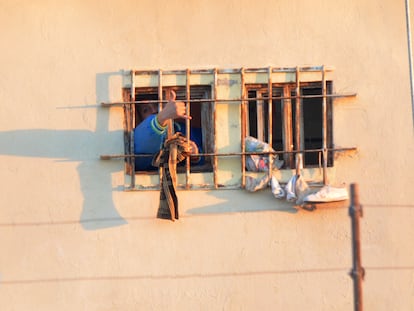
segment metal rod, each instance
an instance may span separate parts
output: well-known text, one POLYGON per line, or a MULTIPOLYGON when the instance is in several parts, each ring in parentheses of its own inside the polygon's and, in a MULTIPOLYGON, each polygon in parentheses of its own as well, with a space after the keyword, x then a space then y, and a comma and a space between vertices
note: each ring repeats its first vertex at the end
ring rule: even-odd
MULTIPOLYGON (((289 73, 296 72, 298 68, 300 72, 316 72, 321 71, 321 66, 305 66, 301 67, 272 67, 272 73, 289 73)), ((223 74, 240 73, 242 69, 238 68, 232 69, 194 69, 190 70, 190 74, 214 74, 215 70, 219 74, 223 74)), ((264 67, 262 68, 245 68, 245 73, 267 73, 269 68, 264 67)), ((158 75, 158 70, 134 70, 135 75, 158 75)), ((180 74, 185 75, 187 70, 165 70, 163 75, 175 75, 180 74)), ((326 70, 328 71, 332 71, 335 69, 332 67, 327 67, 326 70)))
MULTIPOLYGON (((268 143, 270 148, 272 148, 272 144, 273 140, 272 136, 273 132, 273 104, 272 99, 273 95, 272 72, 272 68, 273 67, 269 66, 268 71, 268 121, 268 143)), ((273 157, 268 156, 269 164, 268 176, 271 178, 273 170, 273 157)))
POLYGON ((361 264, 361 252, 360 247, 361 243, 360 238, 360 225, 359 221, 362 216, 362 208, 359 201, 359 190, 357 184, 351 184, 351 203, 349 211, 351 219, 352 235, 352 245, 353 263, 353 267, 351 272, 351 276, 354 282, 354 311, 363 311, 362 282, 365 272, 361 264))
MULTIPOLYGON (((163 84, 162 77, 163 73, 161 69, 159 70, 158 71, 158 101, 159 99, 158 106, 158 111, 161 111, 163 108, 163 84)), ((163 177, 161 167, 158 169, 159 175, 158 173, 159 178, 159 182, 161 185, 162 177, 163 177)), ((168 127, 167 131, 171 130, 168 127)))
MULTIPOLYGON (((217 117, 216 107, 217 99, 217 93, 218 69, 216 69, 218 68, 214 69, 214 87, 213 91, 214 93, 213 98, 214 96, 213 109, 213 128, 214 154, 218 153, 217 152, 217 128, 216 130, 217 121, 216 117, 217 117)), ((216 190, 218 187, 218 180, 217 182, 218 174, 218 164, 217 157, 213 157, 213 176, 214 186, 216 190)))
POLYGON ((412 47, 411 32, 410 11, 410 4, 409 0, 405 0, 406 14, 406 18, 407 38, 408 49, 409 65, 410 82, 411 96, 412 114, 413 128, 414 126, 414 91, 413 70, 413 64, 412 47))
MULTIPOLYGON (((282 130, 283 150, 289 151, 293 151, 293 144, 292 121, 292 102, 290 98, 282 99, 283 114, 282 112, 282 130)), ((293 158, 292 154, 284 154, 283 157, 285 163, 289 168, 293 162, 293 158)), ((283 93, 285 97, 290 96, 291 92, 289 87, 285 86, 283 89, 283 93)))
MULTIPOLYGON (((142 191, 149 191, 160 190, 160 186, 158 185, 153 185, 155 184, 151 185, 140 186, 135 189, 125 189, 125 191, 133 191, 137 190, 142 191)), ((190 189, 193 190, 215 190, 216 188, 211 184, 206 184, 202 183, 204 184, 192 184, 190 189)), ((218 187, 221 190, 239 190, 241 186, 235 185, 227 185, 219 184, 218 187)), ((176 189, 183 190, 188 190, 181 184, 177 184, 176 189)))
POLYGON ((328 157, 327 148, 327 109, 326 104, 327 106, 326 99, 326 79, 325 70, 323 66, 322 75, 322 96, 323 94, 322 103, 322 146, 323 152, 322 150, 323 156, 323 181, 324 185, 328 185, 327 168, 328 157))
MULTIPOLYGON (((244 100, 246 96, 245 79, 244 72, 244 68, 241 68, 241 97, 243 100, 241 107, 241 149, 243 154, 245 151, 245 141, 247 130, 247 102, 244 100)), ((245 156, 241 156, 241 168, 242 174, 241 187, 245 189, 246 179, 246 158, 245 156)))
MULTIPOLYGON (((295 116, 295 143, 296 149, 302 149, 301 138, 301 107, 300 86, 300 81, 299 77, 300 73, 299 68, 298 66, 296 69, 296 89, 295 116)), ((298 154, 297 152, 295 161, 296 171, 296 175, 300 175, 300 163, 299 159, 301 156, 299 152, 298 154)))
MULTIPOLYGON (((301 98, 305 99, 318 98, 324 98, 322 97, 331 98, 341 98, 354 97, 358 95, 355 93, 344 93, 340 94, 313 95, 291 96, 283 96, 263 97, 247 98, 225 99, 180 99, 180 101, 192 103, 220 102, 239 104, 244 101, 265 100, 270 100, 268 99, 276 100, 280 100, 301 98)), ((163 103, 169 102, 165 100, 139 100, 141 101, 111 102, 102 102, 100 105, 104 107, 129 105, 138 104, 163 103)))
MULTIPOLYGON (((189 189, 190 181, 190 157, 186 157, 186 189, 189 189)), ((190 101, 190 74, 191 74, 189 69, 187 69, 186 74, 186 99, 190 101)), ((186 119, 185 125, 186 127, 186 134, 187 144, 189 148, 190 140, 190 130, 191 128, 190 119, 186 119)), ((186 104, 186 115, 190 117, 190 104, 186 104)))
MULTIPOLYGON (((128 131, 130 131, 129 135, 130 139, 130 147, 129 154, 133 155, 135 153, 134 140, 134 124, 133 119, 134 121, 135 117, 132 112, 133 111, 132 106, 128 106, 127 109, 128 109, 129 121, 128 131)), ((132 158, 130 162, 131 172, 131 182, 130 187, 133 188, 135 187, 135 158, 132 158)), ((134 76, 135 76, 133 71, 131 71, 131 96, 130 94, 131 100, 135 100, 135 81, 134 76)))
MULTIPOLYGON (((211 156, 215 157, 238 156, 261 155, 267 155, 271 154, 275 155, 284 154, 310 153, 315 152, 322 152, 322 149, 310 149, 308 150, 297 150, 283 151, 261 152, 241 152, 219 153, 200 153, 197 155, 189 155, 194 157, 199 156, 211 156)), ((153 154, 136 154, 132 155, 118 154, 111 155, 101 155, 100 158, 102 160, 106 160, 119 158, 138 157, 153 157, 153 154)), ((352 147, 348 148, 329 148, 326 150, 334 152, 357 151, 357 147, 352 147)))

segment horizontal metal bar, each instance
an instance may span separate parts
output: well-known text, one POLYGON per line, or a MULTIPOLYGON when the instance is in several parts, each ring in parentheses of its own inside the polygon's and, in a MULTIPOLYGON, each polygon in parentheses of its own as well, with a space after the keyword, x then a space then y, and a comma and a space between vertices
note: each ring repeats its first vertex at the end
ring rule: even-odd
MULTIPOLYGON (((158 76, 159 70, 134 70, 134 74, 137 75, 154 75, 158 76)), ((187 71, 188 70, 163 70, 162 72, 164 76, 167 75, 186 75, 187 71)), ((213 74, 214 70, 212 69, 193 69, 195 70, 190 70, 190 74, 213 74)))
MULTIPOLYGON (((271 154, 275 155, 280 154, 289 154, 304 153, 323 152, 323 149, 310 149, 306 150, 299 150, 283 151, 261 152, 241 152, 219 153, 202 153, 191 155, 189 156, 192 157, 206 156, 223 157, 239 156, 246 155, 244 156, 253 155, 267 155, 271 154)), ((119 154, 115 154, 111 155, 101 155, 100 158, 101 160, 120 159, 140 157, 151 157, 154 155, 148 154, 137 154, 133 155, 119 154)), ((357 151, 357 147, 350 147, 348 148, 328 148, 327 151, 336 152, 353 151, 357 151)))
MULTIPOLYGON (((333 71, 335 67, 325 66, 304 66, 302 67, 272 67, 271 72, 274 73, 296 73, 297 69, 301 72, 317 72, 325 70, 326 71, 333 71)), ((257 68, 237 68, 221 69, 217 69, 217 74, 234 74, 241 73, 243 69, 245 73, 269 73, 269 67, 257 68)), ((158 77, 159 69, 155 70, 134 70, 134 75, 157 75, 158 77)), ((189 74, 214 74, 215 69, 193 69, 189 70, 189 74)), ((163 70, 163 75, 186 75, 188 69, 184 70, 163 70)))
MULTIPOLYGON (((280 99, 280 100, 287 99, 296 99, 301 98, 299 99, 322 98, 339 98, 354 97, 358 95, 355 93, 343 93, 341 94, 314 95, 289 96, 260 97, 241 99, 243 98, 229 99, 183 99, 178 101, 193 103, 218 102, 224 102, 229 103, 233 102, 239 104, 239 102, 245 102, 257 100, 280 99)), ((136 104, 145 104, 158 103, 163 102, 161 103, 165 103, 168 101, 150 100, 142 100, 138 101, 113 102, 102 102, 100 106, 106 107, 127 105, 136 104)))
MULTIPOLYGON (((209 184, 210 183, 204 184, 198 184, 194 183, 190 184, 190 188, 187 188, 185 184, 178 184, 176 189, 181 190, 190 190, 194 191, 201 190, 214 190, 218 189, 223 190, 237 190, 243 188, 241 184, 235 184, 229 185, 217 184, 217 188, 213 183, 209 184)), ((149 191, 160 190, 160 184, 152 184, 150 185, 138 185, 134 188, 128 187, 123 190, 127 191, 149 191)), ((312 187, 319 187, 323 186, 323 183, 314 181, 307 181, 307 184, 312 187)), ((279 182, 282 187, 287 184, 286 182, 279 182)))
MULTIPOLYGON (((223 190, 236 190, 241 189, 241 185, 229 185, 217 184, 217 188, 213 183, 209 184, 190 184, 188 189, 185 184, 178 184, 175 189, 182 190, 195 190, 193 191, 200 190, 214 190, 218 189, 223 190)), ((138 185, 134 188, 129 187, 125 188, 125 191, 149 191, 160 190, 160 185, 153 184, 151 185, 146 186, 140 185, 138 185)))
MULTIPOLYGON (((322 71, 324 70, 324 66, 304 66, 302 67, 272 67, 271 72, 274 73, 296 73, 297 71, 302 72, 317 72, 322 71)), ((266 67, 262 68, 245 68, 245 73, 268 73, 269 71, 269 67, 266 67)), ((325 71, 333 71, 335 67, 329 67, 325 66, 325 71)))

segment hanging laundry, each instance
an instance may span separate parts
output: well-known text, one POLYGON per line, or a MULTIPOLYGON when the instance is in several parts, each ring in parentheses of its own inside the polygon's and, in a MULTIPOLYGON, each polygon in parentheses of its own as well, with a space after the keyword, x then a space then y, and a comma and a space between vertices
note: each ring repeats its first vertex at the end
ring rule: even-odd
POLYGON ((286 195, 286 200, 290 202, 292 202, 296 200, 296 193, 295 188, 297 175, 293 175, 288 182, 285 187, 286 195))
POLYGON ((246 176, 246 187, 245 185, 246 190, 250 191, 251 192, 255 192, 255 191, 263 189, 267 187, 269 183, 270 177, 268 174, 266 174, 261 177, 257 178, 254 178, 250 176, 246 176))
MULTIPOLYGON (((278 160, 278 155, 261 154, 248 155, 246 158, 246 170, 254 172, 269 172, 269 156, 273 161, 272 169, 278 169, 283 166, 283 161, 278 160)), ((267 174, 256 178, 249 176, 246 177, 246 190, 253 192, 266 188, 273 179, 271 175, 267 174)), ((268 144, 248 135, 245 139, 245 148, 246 152, 272 152, 274 151, 268 144)))
POLYGON ((274 175, 272 175, 271 182, 271 187, 272 193, 276 199, 281 199, 285 197, 285 192, 274 175))
POLYGON ((161 182, 160 197, 160 201, 157 218, 168 219, 174 220, 179 218, 178 207, 178 199, 176 193, 176 184, 177 180, 176 169, 176 164, 182 161, 191 154, 191 148, 190 148, 186 138, 181 133, 177 132, 165 141, 163 147, 154 157, 152 163, 153 166, 161 168, 161 173, 162 177, 161 182))
MULTIPOLYGON (((280 169, 284 162, 278 159, 278 155, 270 154, 257 154, 247 156, 246 161, 246 168, 248 171, 261 172, 267 172, 269 169, 269 157, 274 160, 272 165, 273 169, 280 169)), ((267 143, 261 141, 248 135, 245 139, 245 148, 246 152, 274 152, 274 149, 270 147, 267 143)))
POLYGON ((304 203, 304 198, 309 195, 311 191, 307 183, 304 178, 300 175, 295 175, 291 177, 291 178, 285 186, 286 196, 287 201, 291 202, 295 202, 296 205, 300 205, 304 203))

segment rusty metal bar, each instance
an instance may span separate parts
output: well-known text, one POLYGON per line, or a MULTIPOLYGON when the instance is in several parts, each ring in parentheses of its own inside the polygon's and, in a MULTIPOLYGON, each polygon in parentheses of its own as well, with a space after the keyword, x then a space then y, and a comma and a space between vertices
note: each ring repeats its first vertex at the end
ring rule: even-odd
MULTIPOLYGON (((136 187, 136 189, 125 189, 125 191, 149 191, 160 190, 160 186, 158 185, 141 185, 136 187)), ((210 184, 192 184, 190 190, 215 190, 216 188, 210 184)), ((235 185, 227 185, 219 184, 218 187, 221 190, 239 190, 240 188, 239 186, 235 185)), ((177 184, 176 189, 181 190, 187 190, 184 188, 186 187, 181 184, 177 184)))
MULTIPOLYGON (((323 149, 311 149, 307 150, 298 150, 284 151, 262 152, 241 152, 219 153, 201 153, 197 156, 211 156, 216 157, 237 156, 260 155, 267 155, 272 154, 276 155, 281 154, 293 154, 302 153, 321 152, 323 149)), ((151 157, 154 155, 148 154, 127 155, 123 154, 114 154, 112 155, 101 155, 99 159, 103 160, 118 159, 132 157, 151 157)), ((357 151, 357 147, 351 147, 347 148, 328 148, 327 150, 331 152, 357 151)))
MULTIPOLYGON (((293 144, 292 121, 292 102, 290 98, 291 90, 288 86, 283 86, 283 94, 285 98, 282 101, 283 114, 282 121, 282 130, 283 150, 288 151, 293 151, 293 144)), ((292 154, 287 153, 283 155, 283 159, 287 167, 293 167, 293 158, 292 154)))
MULTIPOLYGON (((159 70, 158 71, 158 100, 153 102, 158 104, 158 111, 161 111, 163 108, 163 103, 167 103, 167 101, 164 101, 163 98, 163 92, 162 81, 162 77, 163 73, 161 69, 159 70)), ((152 103, 149 101, 147 101, 147 103, 152 103)))
MULTIPOLYGON (((186 160, 186 186, 185 184, 186 189, 189 189, 190 179, 190 157, 187 157, 186 160)), ((186 72, 186 99, 190 101, 190 74, 191 74, 189 69, 187 69, 186 72)), ((186 119, 185 125, 186 127, 186 135, 188 147, 189 147, 190 141, 190 127, 191 129, 190 119, 186 119)), ((189 101, 186 105, 186 115, 190 117, 190 103, 189 101)))
POLYGON ((324 185, 328 185, 327 166, 328 161, 327 142, 327 112, 326 91, 327 93, 326 86, 326 80, 325 69, 326 68, 322 67, 322 96, 323 94, 322 101, 322 137, 323 143, 322 147, 323 151, 322 150, 323 156, 323 181, 324 185))
MULTIPOLYGON (((296 72, 297 68, 302 72, 316 72, 321 70, 321 66, 305 66, 301 67, 273 67, 271 71, 275 73, 279 72, 283 73, 285 72, 289 73, 296 72)), ((229 74, 236 73, 234 74, 240 73, 241 69, 239 68, 229 69, 194 69, 190 70, 190 74, 214 74, 215 70, 217 70, 217 74, 229 74)), ((245 68, 245 73, 268 73, 268 67, 264 67, 262 68, 245 68)), ((154 75, 158 74, 158 70, 134 70, 135 75, 154 75)), ((180 74, 185 75, 187 70, 165 70, 163 75, 173 75, 180 74)), ((326 67, 326 71, 332 71, 335 69, 332 67, 326 67)))
POLYGON ((352 272, 351 270, 350 274, 353 279, 354 283, 354 311, 363 311, 362 281, 364 278, 365 273, 364 269, 361 264, 361 254, 360 225, 359 221, 362 216, 362 207, 359 201, 359 190, 357 184, 351 184, 350 191, 351 189, 351 203, 349 211, 351 219, 352 235, 352 243, 353 265, 352 272))
POLYGON ((410 8, 410 2, 409 0, 405 0, 406 25, 408 53, 409 65, 410 87, 411 102, 412 108, 412 116, 413 126, 414 124, 414 93, 413 64, 412 43, 411 33, 410 8))
POLYGON ((261 98, 256 101, 256 108, 257 128, 257 139, 261 141, 265 141, 265 131, 264 112, 264 100, 261 98))
MULTIPOLYGON (((133 112, 133 107, 129 105, 127 108, 129 117, 128 123, 128 127, 130 144, 130 148, 129 152, 130 156, 135 154, 134 141, 134 120, 135 118, 132 112, 133 112)), ((130 158, 131 175, 131 179, 130 188, 134 188, 135 186, 135 157, 130 158)), ((131 77, 131 89, 130 93, 131 100, 135 100, 135 76, 134 71, 130 71, 131 77)))
MULTIPOLYGON (((247 103, 245 100, 246 96, 245 79, 244 72, 244 68, 241 68, 240 70, 241 78, 240 76, 241 82, 241 97, 243 100, 241 103, 241 148, 243 154, 245 151, 245 141, 247 130, 247 103)), ((241 172, 242 170, 241 187, 245 189, 246 179, 246 158, 245 156, 241 156, 241 172)))
MULTIPOLYGON (((268 68, 268 122, 268 141, 267 141, 270 147, 271 148, 272 148, 273 138, 273 104, 272 100, 273 94, 272 71, 272 67, 270 65, 268 68)), ((269 167, 268 174, 270 178, 272 176, 273 166, 273 157, 269 156, 269 167)))
MULTIPOLYGON (((163 72, 160 68, 158 71, 158 101, 159 99, 158 106, 158 111, 161 111, 163 108, 163 82, 162 80, 163 72)), ((162 172, 161 168, 158 169, 159 175, 158 173, 159 179, 159 184, 161 184, 162 176, 162 172)), ((170 126, 168 126, 167 131, 171 130, 170 129, 170 126)))
MULTIPOLYGON (((299 67, 296 67, 296 89, 295 116, 295 149, 298 150, 302 149, 301 132, 301 116, 302 118, 301 110, 301 106, 300 85, 300 77, 299 79, 300 72, 299 67)), ((298 159, 300 157, 300 153, 296 153, 296 175, 300 175, 300 167, 298 159)))
MULTIPOLYGON (((138 75, 157 75, 159 71, 160 70, 153 69, 155 70, 135 70, 135 74, 138 75)), ((187 70, 164 70, 163 73, 165 75, 186 75, 187 70)), ((213 74, 213 70, 211 69, 192 69, 191 71, 190 69, 190 74, 213 74)))
POLYGON ((214 94, 214 100, 212 110, 213 108, 213 129, 214 135, 213 133, 214 139, 214 146, 213 167, 213 174, 214 186, 216 190, 218 187, 217 178, 218 180, 218 160, 215 154, 217 154, 217 132, 216 128, 217 122, 216 116, 217 117, 216 105, 217 101, 217 93, 218 69, 216 69, 218 68, 214 69, 214 90, 213 88, 214 94))
MULTIPOLYGON (((304 99, 317 98, 324 98, 322 97, 331 98, 341 98, 354 97, 358 95, 355 93, 345 93, 341 94, 326 94, 325 96, 321 95, 316 95, 288 96, 274 96, 270 98, 268 97, 245 98, 245 99, 241 98, 235 99, 189 99, 191 100, 184 99, 180 101, 187 102, 195 103, 218 102, 238 104, 238 102, 248 101, 253 100, 270 100, 268 99, 276 100, 280 99, 282 100, 286 100, 300 98, 304 99)), ((163 101, 157 100, 139 100, 141 101, 111 102, 102 102, 101 106, 105 107, 118 106, 139 104, 160 103, 167 103, 166 99, 163 101)))

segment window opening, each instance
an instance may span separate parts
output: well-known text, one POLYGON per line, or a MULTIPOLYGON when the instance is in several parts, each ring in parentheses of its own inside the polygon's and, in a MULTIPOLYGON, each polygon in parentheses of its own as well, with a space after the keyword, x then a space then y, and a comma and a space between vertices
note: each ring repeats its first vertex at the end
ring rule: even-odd
MULTIPOLYGON (((211 122, 212 110, 212 101, 204 101, 211 98, 211 87, 204 85, 198 85, 190 87, 188 91, 186 87, 181 86, 169 87, 168 90, 174 90, 176 94, 176 101, 182 101, 187 103, 187 107, 191 112, 192 119, 188 123, 184 120, 176 120, 174 123, 174 128, 176 132, 188 133, 188 128, 200 135, 202 148, 199 153, 214 153, 213 147, 214 141, 212 129, 214 124, 211 122), (187 93, 190 93, 190 100, 187 100, 187 93)), ((150 88, 135 88, 135 102, 137 103, 134 116, 134 124, 137 126, 144 121, 144 116, 148 114, 148 110, 158 113, 162 107, 159 99, 158 88, 154 87, 150 88), (154 111, 149 105, 156 107, 154 111)), ((188 163, 191 173, 198 172, 212 172, 212 156, 203 156, 200 164, 188 163)), ((156 170, 149 171, 141 170, 135 165, 135 172, 149 174, 159 174, 156 170)), ((178 173, 184 173, 186 170, 186 163, 184 162, 176 168, 178 173)), ((150 158, 154 155, 146 155, 150 158)), ((165 93, 162 97, 165 98, 165 93)))
POLYGON ((230 189, 245 187, 246 167, 246 157, 245 140, 246 136, 253 136, 268 143, 284 162, 282 169, 295 169, 298 173, 297 160, 303 158, 304 168, 323 167, 323 183, 327 184, 327 167, 334 165, 335 152, 355 151, 356 147, 344 148, 335 148, 333 141, 332 111, 334 98, 355 97, 355 93, 334 94, 332 80, 325 78, 332 69, 323 66, 288 68, 271 68, 211 69, 164 71, 160 70, 140 71, 132 70, 123 90, 123 102, 101 103, 103 107, 122 106, 124 110, 124 132, 125 150, 124 154, 110 155, 102 155, 100 159, 125 159, 125 174, 130 177, 128 189, 133 190, 159 189, 159 181, 147 177, 157 175, 157 172, 135 172, 135 158, 143 155, 134 155, 134 128, 143 119, 136 106, 146 102, 157 103, 159 112, 165 102, 165 92, 170 89, 176 90, 177 100, 187 103, 186 109, 193 119, 185 122, 185 129, 194 125, 202 127, 202 152, 201 156, 205 157, 205 166, 198 169, 187 160, 185 166, 178 168, 185 174, 185 181, 180 183, 179 188, 213 189, 223 188, 230 189), (239 161, 240 172, 226 170, 223 171, 223 163, 235 163, 239 161), (200 172, 206 179, 202 178, 193 183, 193 173, 200 172), (230 142, 221 138, 222 133, 232 133, 230 142), (231 179, 240 178, 238 185, 231 179), (231 157, 231 162, 220 160, 231 157), (233 110, 233 106, 238 104, 239 108, 233 110), (238 138, 233 135, 239 131, 238 138))
MULTIPOLYGON (((306 151, 304 155, 304 167, 316 167, 320 165, 320 151, 323 147, 323 107, 322 90, 321 83, 304 83, 300 89, 300 99, 296 95, 296 86, 293 84, 289 84, 273 87, 272 91, 273 95, 272 102, 272 115, 268 114, 269 108, 269 99, 267 88, 259 85, 247 85, 248 93, 248 134, 253 137, 271 144, 273 149, 277 151, 284 151, 301 150, 306 151), (299 143, 294 139, 297 135, 298 129, 300 132, 300 138, 299 143), (269 123, 272 119, 271 139, 269 133, 269 123), (294 126, 297 118, 298 118, 299 127, 294 126), (301 113, 297 113, 298 106, 301 113), (296 105, 298 99, 300 104, 296 105)), ((328 148, 332 148, 332 100, 328 98, 327 105, 327 136, 328 148)), ((284 163, 283 168, 295 168, 296 164, 291 153, 285 153, 283 156, 284 163)), ((332 151, 329 151, 328 166, 333 166, 333 160, 332 151)), ((332 86, 332 81, 327 81, 329 94, 331 94, 332 86)))

